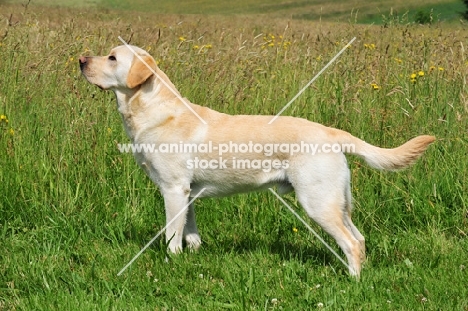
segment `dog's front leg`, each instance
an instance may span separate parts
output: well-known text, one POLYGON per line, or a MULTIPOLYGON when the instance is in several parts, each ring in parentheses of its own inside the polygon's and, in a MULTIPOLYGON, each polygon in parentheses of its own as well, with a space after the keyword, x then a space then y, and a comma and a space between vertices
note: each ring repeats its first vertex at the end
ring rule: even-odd
POLYGON ((177 253, 182 251, 182 241, 185 223, 189 207, 188 204, 188 200, 190 192, 190 187, 175 186, 164 189, 161 189, 164 197, 166 217, 166 242, 169 242, 168 248, 173 253, 177 253))
POLYGON ((188 208, 186 226, 185 224, 184 230, 184 234, 185 240, 187 244, 187 247, 194 251, 198 250, 201 245, 201 239, 197 228, 196 221, 194 206, 194 205, 193 201, 188 208))

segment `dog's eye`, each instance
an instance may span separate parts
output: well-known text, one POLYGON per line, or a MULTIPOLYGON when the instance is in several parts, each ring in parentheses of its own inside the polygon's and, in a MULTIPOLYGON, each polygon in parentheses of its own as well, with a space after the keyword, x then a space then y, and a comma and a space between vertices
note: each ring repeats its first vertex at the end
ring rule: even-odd
POLYGON ((116 61, 116 57, 112 55, 107 58, 112 61, 116 61))

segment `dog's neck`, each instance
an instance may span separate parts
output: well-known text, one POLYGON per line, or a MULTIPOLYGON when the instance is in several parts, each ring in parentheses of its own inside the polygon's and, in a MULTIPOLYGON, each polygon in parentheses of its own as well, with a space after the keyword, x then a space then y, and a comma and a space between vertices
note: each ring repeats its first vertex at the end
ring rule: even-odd
POLYGON ((153 76, 149 78, 146 82, 136 88, 123 90, 114 90, 117 101, 117 108, 120 113, 128 136, 134 142, 138 142, 139 133, 146 131, 149 128, 155 129, 164 124, 169 120, 174 119, 181 111, 185 111, 186 109, 179 99, 177 95, 172 92, 167 86, 168 83, 173 86, 164 74, 162 78, 166 78, 166 83, 161 82, 161 77, 153 76))

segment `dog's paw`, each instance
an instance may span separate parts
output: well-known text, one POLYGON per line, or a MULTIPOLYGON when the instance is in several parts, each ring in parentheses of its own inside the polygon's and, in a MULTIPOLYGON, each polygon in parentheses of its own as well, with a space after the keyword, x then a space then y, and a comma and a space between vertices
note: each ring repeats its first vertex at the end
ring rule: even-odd
POLYGON ((201 239, 199 235, 195 233, 192 233, 185 236, 185 240, 187 245, 187 248, 191 250, 192 251, 197 251, 200 247, 202 243, 201 239))

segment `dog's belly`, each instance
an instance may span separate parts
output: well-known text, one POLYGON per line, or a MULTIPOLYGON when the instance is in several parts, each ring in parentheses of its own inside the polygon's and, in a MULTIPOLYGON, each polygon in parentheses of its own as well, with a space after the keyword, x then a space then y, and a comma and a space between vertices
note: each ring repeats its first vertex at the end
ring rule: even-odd
POLYGON ((206 183, 197 183, 191 184, 191 196, 195 196, 204 189, 199 197, 221 197, 228 196, 240 193, 244 193, 263 190, 273 187, 279 183, 269 183, 260 185, 254 184, 232 185, 216 185, 208 182, 206 183))
POLYGON ((265 172, 260 170, 255 170, 253 171, 248 171, 241 174, 238 172, 227 171, 222 173, 210 174, 210 172, 203 172, 203 178, 195 178, 191 185, 191 196, 195 196, 203 190, 200 197, 220 197, 233 195, 239 193, 243 193, 264 190, 272 187, 277 186, 280 193, 286 193, 292 191, 293 189, 287 178, 285 170, 274 170, 269 172, 265 172))

